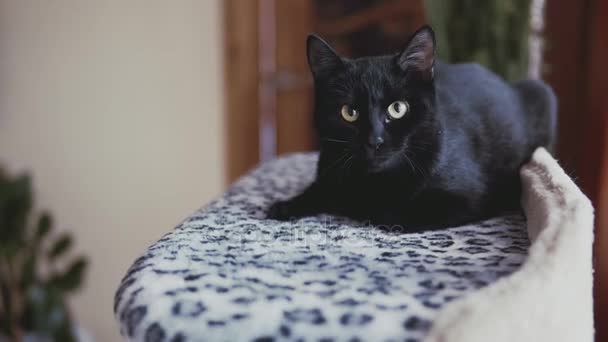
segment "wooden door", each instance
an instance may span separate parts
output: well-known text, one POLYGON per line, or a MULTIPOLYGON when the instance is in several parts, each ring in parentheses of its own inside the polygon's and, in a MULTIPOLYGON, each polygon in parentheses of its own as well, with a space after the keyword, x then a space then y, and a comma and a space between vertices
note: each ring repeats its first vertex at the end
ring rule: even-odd
POLYGON ((227 136, 225 153, 226 157, 227 180, 229 184, 259 162, 259 121, 259 63, 258 34, 260 21, 258 16, 259 0, 225 0, 223 4, 224 18, 224 36, 225 46, 224 51, 226 108, 225 131, 227 136))
POLYGON ((314 147, 311 121, 312 83, 308 74, 305 50, 306 35, 313 30, 313 1, 307 0, 280 1, 276 0, 225 0, 224 4, 225 52, 227 160, 227 181, 231 182, 261 161, 267 160, 280 153, 309 150, 314 147))
POLYGON ((606 36, 608 32, 608 22, 605 18, 608 14, 608 2, 604 0, 592 0, 588 5, 589 17, 587 43, 587 59, 585 91, 585 106, 588 116, 586 122, 584 143, 582 153, 583 157, 580 174, 583 188, 587 191, 595 205, 596 219, 594 255, 595 273, 595 311, 596 341, 608 341, 608 135, 608 69, 608 40, 606 36))
POLYGON ((315 5, 313 1, 307 0, 297 0, 283 1, 279 0, 275 2, 276 32, 276 69, 274 75, 270 79, 270 86, 275 88, 276 94, 276 123, 274 129, 276 136, 276 147, 274 153, 267 156, 270 157, 291 152, 311 150, 315 148, 315 142, 312 117, 313 103, 313 96, 312 83, 306 57, 306 39, 308 34, 315 30, 315 5))
POLYGON ((606 96, 608 89, 608 44, 606 38, 608 23, 605 19, 608 14, 608 2, 604 0, 558 1, 547 2, 547 25, 546 34, 549 45, 546 52, 546 63, 549 69, 547 80, 555 89, 559 102, 559 124, 558 159, 567 172, 572 176, 583 191, 593 202, 596 216, 594 254, 594 297, 596 341, 608 341, 608 100, 606 96))

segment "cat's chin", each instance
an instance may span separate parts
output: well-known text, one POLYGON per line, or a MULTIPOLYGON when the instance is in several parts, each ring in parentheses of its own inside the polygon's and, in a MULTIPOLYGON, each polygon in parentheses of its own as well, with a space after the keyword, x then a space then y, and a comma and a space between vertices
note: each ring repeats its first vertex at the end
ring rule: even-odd
POLYGON ((371 166, 367 168, 367 173, 371 175, 377 174, 381 174, 386 169, 376 166, 371 166))
POLYGON ((379 174, 390 170, 391 168, 391 164, 392 164, 390 160, 380 162, 368 163, 367 168, 367 172, 370 174, 379 174))
POLYGON ((401 164, 400 159, 392 155, 391 157, 373 160, 368 160, 366 164, 367 173, 371 175, 375 175, 385 173, 390 173, 395 171, 401 169, 403 165, 401 164))

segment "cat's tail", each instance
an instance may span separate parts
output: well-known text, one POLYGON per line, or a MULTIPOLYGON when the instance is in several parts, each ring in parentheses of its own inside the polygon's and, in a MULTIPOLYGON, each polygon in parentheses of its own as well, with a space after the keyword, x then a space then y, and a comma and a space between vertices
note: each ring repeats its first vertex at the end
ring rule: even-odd
POLYGON ((530 128, 533 130, 531 136, 537 137, 537 141, 532 142, 534 148, 542 146, 553 152, 557 133, 557 115, 558 105, 556 96, 552 88, 541 80, 521 80, 514 84, 515 89, 519 92, 528 117, 530 128))

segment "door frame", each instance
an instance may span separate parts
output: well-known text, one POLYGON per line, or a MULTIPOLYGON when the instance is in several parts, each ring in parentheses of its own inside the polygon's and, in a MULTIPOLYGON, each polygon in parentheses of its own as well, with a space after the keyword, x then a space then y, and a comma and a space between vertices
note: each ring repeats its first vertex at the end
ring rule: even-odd
POLYGON ((258 111, 259 105, 259 86, 260 81, 259 60, 259 17, 258 13, 260 1, 265 0, 223 0, 224 24, 224 59, 225 95, 226 171, 227 175, 226 180, 229 184, 258 163, 260 154, 259 137, 260 120, 258 111))
POLYGON ((594 301, 596 341, 608 341, 608 326, 600 323, 608 321, 608 126, 608 76, 608 45, 605 40, 605 32, 608 32, 608 22, 604 19, 608 14, 608 3, 604 0, 581 0, 579 1, 547 2, 546 20, 547 24, 546 35, 549 41, 545 60, 549 70, 547 80, 553 87, 559 100, 559 127, 558 156, 566 171, 574 176, 575 180, 594 205, 596 217, 595 224, 594 265, 594 301), (550 70, 560 70, 554 74, 550 70))

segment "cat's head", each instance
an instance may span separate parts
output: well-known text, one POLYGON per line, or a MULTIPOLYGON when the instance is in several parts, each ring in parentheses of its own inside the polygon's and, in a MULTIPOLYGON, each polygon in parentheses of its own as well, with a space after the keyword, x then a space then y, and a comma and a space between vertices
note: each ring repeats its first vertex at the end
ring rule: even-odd
POLYGON ((308 62, 315 81, 315 120, 322 149, 334 151, 352 156, 362 168, 371 173, 377 173, 403 167, 409 167, 430 149, 438 128, 434 111, 434 84, 435 40, 433 30, 426 25, 414 33, 402 51, 393 55, 352 59, 340 57, 325 41, 314 35, 308 36, 307 47, 308 62))

